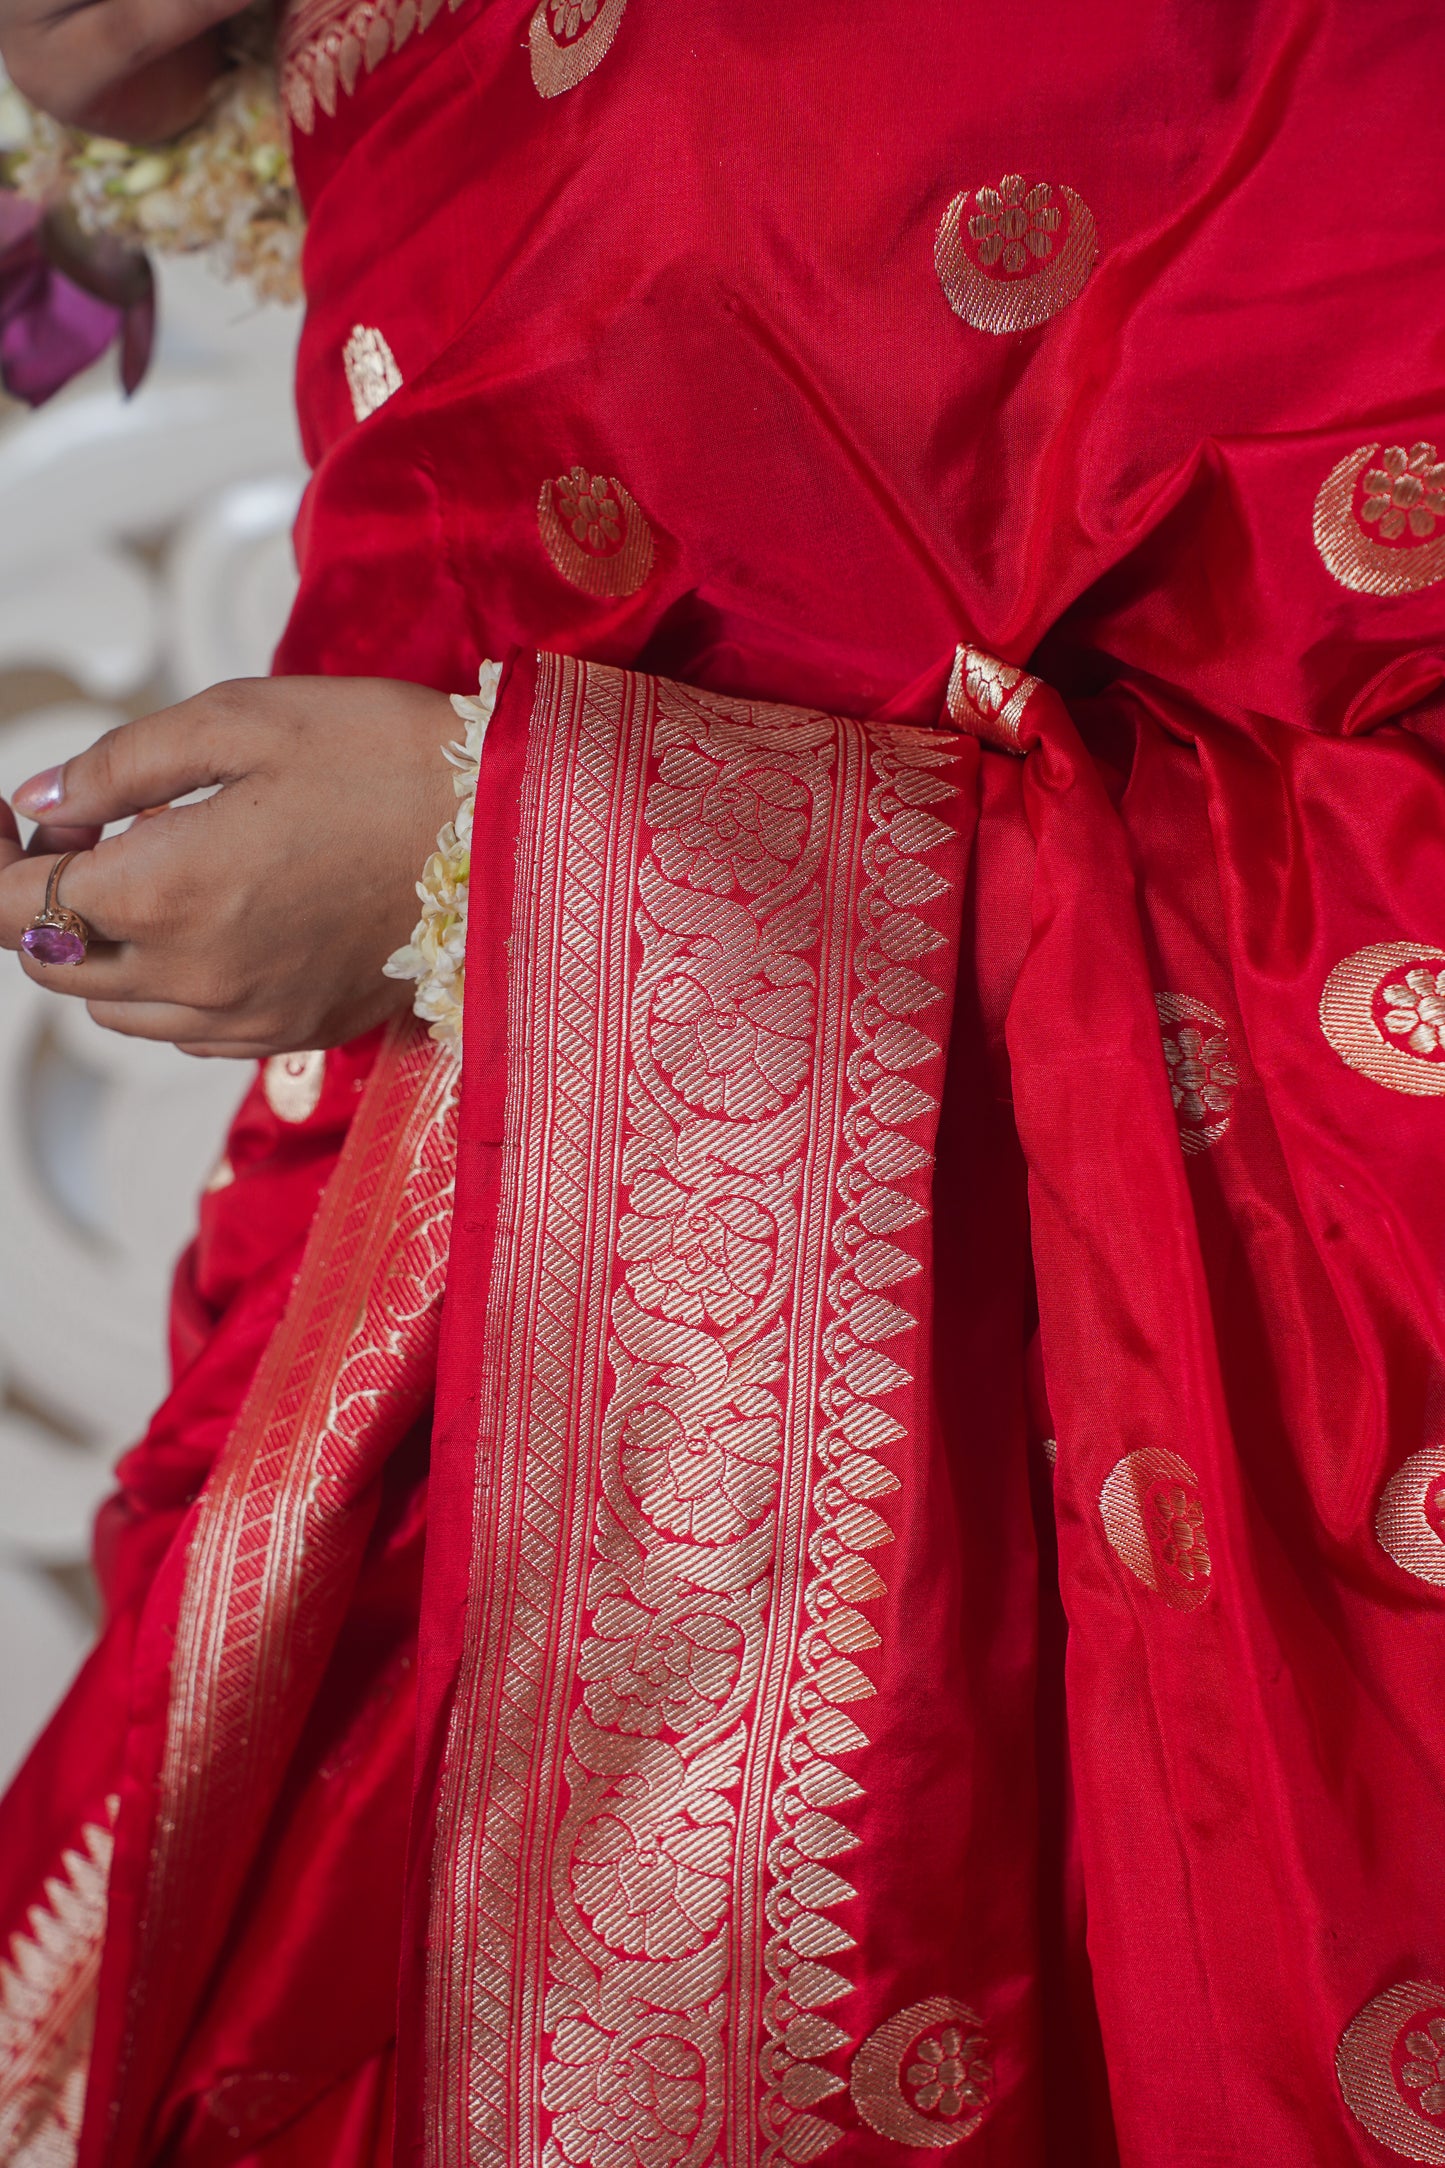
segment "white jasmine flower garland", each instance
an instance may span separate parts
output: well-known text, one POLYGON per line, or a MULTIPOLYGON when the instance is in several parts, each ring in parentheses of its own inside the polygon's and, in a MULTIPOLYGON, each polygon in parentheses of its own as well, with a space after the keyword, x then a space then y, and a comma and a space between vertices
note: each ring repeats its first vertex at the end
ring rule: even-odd
POLYGON ((460 805, 454 820, 443 827, 416 890, 423 910, 409 944, 395 951, 382 968, 389 977, 415 981, 414 1013, 429 1024, 432 1037, 460 1058, 465 986, 465 955, 471 849, 475 798, 484 737, 493 712, 502 665, 488 661, 481 665, 477 697, 452 696, 452 707, 465 726, 465 741, 444 749, 455 770, 454 786, 460 805))
POLYGON ((174 254, 209 251, 223 276, 248 280, 260 300, 293 301, 300 295, 299 261, 305 227, 293 174, 286 124, 279 97, 265 6, 256 6, 233 32, 239 63, 219 76, 205 117, 183 135, 161 146, 137 147, 65 126, 28 104, 0 70, 0 185, 51 209, 68 208, 86 235, 108 235, 130 247, 174 254))

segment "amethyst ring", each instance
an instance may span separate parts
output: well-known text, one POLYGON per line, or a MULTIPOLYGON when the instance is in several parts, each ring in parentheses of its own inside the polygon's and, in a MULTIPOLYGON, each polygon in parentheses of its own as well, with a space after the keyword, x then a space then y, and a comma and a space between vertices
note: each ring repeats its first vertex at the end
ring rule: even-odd
POLYGON ((79 853, 71 852, 59 858, 51 870, 47 884, 44 908, 23 931, 20 938, 20 948, 42 966, 77 965, 85 960, 92 930, 82 916, 58 903, 58 884, 63 871, 79 853))

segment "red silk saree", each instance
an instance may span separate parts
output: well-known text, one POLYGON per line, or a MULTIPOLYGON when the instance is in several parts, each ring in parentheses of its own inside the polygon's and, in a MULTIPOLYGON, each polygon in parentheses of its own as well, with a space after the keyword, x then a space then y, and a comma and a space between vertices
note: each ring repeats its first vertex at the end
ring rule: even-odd
POLYGON ((1445 2159, 1442 1206, 1445 1087, 1445 516, 1433 18, 1416 4, 1064 10, 855 8, 812 23, 762 0, 350 7, 301 0, 282 57, 311 229, 299 399, 314 477, 297 532, 303 585, 277 667, 394 675, 466 691, 485 655, 511 656, 481 766, 461 1074, 412 1026, 258 1080, 177 1286, 177 1384, 100 1526, 107 1632, 0 1819, 0 2160, 132 2164, 424 2162, 437 2168, 719 2168, 928 2154, 1051 2168, 1337 2168, 1445 2159))

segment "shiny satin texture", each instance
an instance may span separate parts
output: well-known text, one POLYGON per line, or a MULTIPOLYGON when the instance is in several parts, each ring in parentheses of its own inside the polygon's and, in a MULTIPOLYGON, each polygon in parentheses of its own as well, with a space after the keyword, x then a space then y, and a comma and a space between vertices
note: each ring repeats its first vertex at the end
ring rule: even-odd
POLYGON ((573 93, 539 98, 524 51, 527 10, 471 0, 379 66, 296 151, 312 212, 300 392, 305 447, 319 469, 300 525, 304 587, 282 662, 402 668, 450 686, 510 644, 580 651, 735 691, 868 711, 944 662, 963 635, 1011 661, 1044 649, 1050 681, 1074 696, 1129 668, 1239 726, 1255 715, 1331 732, 1380 663, 1439 639, 1438 592, 1371 598, 1339 587, 1311 540, 1316 497, 1333 468, 1360 447, 1441 440, 1432 320, 1435 164, 1429 10, 1403 0, 1374 15, 1317 3, 1210 10, 1120 4, 1087 19, 1049 4, 1022 31, 999 9, 856 6, 824 28, 762 0, 717 0, 677 22, 631 0, 603 61, 573 93), (953 199, 1013 175, 1075 193, 1092 216, 1098 253, 1083 288, 1035 331, 998 336, 960 320, 934 266, 938 229, 953 199), (539 490, 577 465, 623 484, 651 524, 657 564, 638 592, 599 601, 554 570, 537 530, 539 490), (358 427, 342 358, 356 325, 385 336, 403 387, 358 427), (1366 117, 1388 110, 1392 158, 1377 158, 1366 117))
MULTIPOLYGON (((1354 2168, 1445 2157, 1441 1665, 1445 1389, 1441 1274, 1445 867, 1437 207, 1443 194, 1435 12, 1412 0, 1033 9, 858 4, 823 18, 765 0, 564 8, 466 0, 401 40, 365 41, 295 149, 311 216, 299 400, 313 479, 297 530, 303 583, 278 668, 381 673, 466 690, 483 656, 540 649, 650 669, 708 690, 964 732, 966 784, 953 815, 970 851, 930 1226, 916 1237, 932 1305, 931 1425, 909 1433, 885 1581, 858 1666, 874 1692, 839 1818, 853 1836, 834 2048, 798 2064, 837 2081, 806 2106, 831 2162, 866 2168, 938 2149, 1011 2168, 1354 2168)), ((98 1654, 4 1808, 2 1915, 20 1930, 64 1852, 120 1802, 83 2164, 450 2162, 428 2100, 481 2156, 486 2106, 427 2044, 427 1939, 449 1737, 471 1588, 480 1358, 509 1070, 501 964, 475 950, 449 1309, 430 1478, 413 1437, 378 1480, 367 1555, 326 1616, 333 1654, 262 1820, 233 1928, 187 1957, 209 1984, 148 2036, 140 1961, 188 1514, 259 1364, 374 1049, 331 1056, 321 1106, 291 1131, 252 1099, 178 1296, 179 1382, 100 1531, 114 1617, 98 1654)), ((742 2075, 712 2154, 699 2154, 689 2065, 668 2047, 600 2069, 594 2124, 553 2103, 546 2168, 697 2168, 809 2157, 764 2135, 742 2075)), ((489 862, 510 867, 530 678, 516 669, 478 802, 489 862)))

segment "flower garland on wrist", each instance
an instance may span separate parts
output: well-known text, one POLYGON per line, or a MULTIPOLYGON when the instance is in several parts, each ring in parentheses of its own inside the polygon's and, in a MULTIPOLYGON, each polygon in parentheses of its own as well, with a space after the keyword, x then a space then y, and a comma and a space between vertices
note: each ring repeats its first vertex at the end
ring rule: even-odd
POLYGON ((423 909, 409 943, 394 952, 383 967, 387 976, 416 982, 413 1011, 429 1025, 432 1038, 460 1058, 465 988, 465 955, 474 807, 484 738, 493 712, 502 666, 491 661, 481 664, 477 696, 452 696, 452 708, 465 726, 464 740, 444 750, 455 771, 454 788, 460 805, 454 819, 442 828, 416 889, 423 909))

